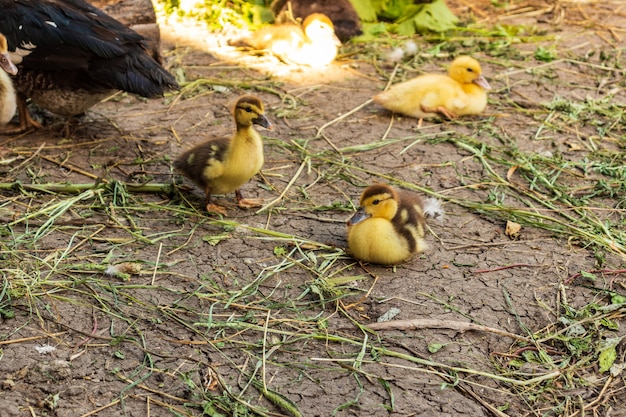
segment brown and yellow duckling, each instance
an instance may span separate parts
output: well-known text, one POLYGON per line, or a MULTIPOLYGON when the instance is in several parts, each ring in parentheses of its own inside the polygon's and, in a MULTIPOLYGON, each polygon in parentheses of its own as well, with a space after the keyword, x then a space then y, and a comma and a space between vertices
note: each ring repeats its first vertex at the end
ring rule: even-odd
POLYGON ((17 68, 12 62, 9 55, 6 37, 2 34, 0 34, 0 131, 5 130, 2 128, 9 123, 15 114, 17 106, 16 98, 16 94, 9 74, 13 75, 17 74, 17 68))
POLYGON ((304 65, 314 67, 322 67, 331 63, 335 58, 341 43, 335 34, 333 24, 327 16, 319 13, 315 13, 306 17, 301 26, 297 23, 291 22, 267 26, 254 33, 249 37, 233 44, 239 46, 246 46, 256 50, 269 52, 287 64, 304 65))
POLYGON ((468 56, 460 56, 453 61, 449 68, 448 75, 440 74, 425 74, 404 82, 394 85, 386 91, 380 93, 373 98, 374 101, 390 111, 419 119, 421 124, 422 119, 434 117, 438 115, 451 119, 465 115, 475 115, 483 112, 487 104, 487 95, 486 91, 490 89, 490 85, 482 74, 481 66, 475 59, 468 56))
POLYGON ((234 191, 239 206, 245 208, 261 205, 261 201, 244 199, 239 188, 260 171, 264 163, 263 142, 261 137, 252 126, 256 124, 271 129, 271 125, 264 113, 264 106, 259 98, 252 96, 242 96, 237 102, 234 109, 234 117, 236 125, 236 131, 233 136, 219 137, 213 137, 181 154, 174 163, 175 168, 205 191, 206 195, 206 211, 226 215, 226 208, 213 204, 211 198, 212 194, 226 194, 234 191))
POLYGON ((386 184, 376 184, 367 188, 361 195, 359 210, 347 221, 347 237, 349 250, 355 258, 367 262, 388 265, 396 264, 406 260, 415 253, 421 252, 427 248, 424 240, 425 230, 425 218, 423 204, 419 196, 407 191, 398 191, 386 184))

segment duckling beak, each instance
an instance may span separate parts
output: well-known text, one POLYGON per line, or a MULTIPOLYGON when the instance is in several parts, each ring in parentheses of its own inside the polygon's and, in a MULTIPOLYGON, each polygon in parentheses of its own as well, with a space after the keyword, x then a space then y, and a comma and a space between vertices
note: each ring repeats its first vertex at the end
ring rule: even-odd
POLYGON ((8 54, 9 53, 4 53, 0 54, 0 66, 3 70, 9 74, 14 75, 16 75, 18 71, 17 67, 13 64, 8 54))
POLYGON ((259 117, 253 120, 253 123, 261 126, 268 129, 272 130, 273 128, 271 124, 267 118, 263 115, 259 115, 259 117))
POLYGON ((478 78, 473 81, 473 82, 481 87, 486 90, 490 90, 491 88, 489 84, 485 78, 481 75, 478 78))
POLYGON ((352 217, 347 221, 347 226, 352 226, 370 217, 370 215, 366 213, 364 208, 360 207, 352 217))

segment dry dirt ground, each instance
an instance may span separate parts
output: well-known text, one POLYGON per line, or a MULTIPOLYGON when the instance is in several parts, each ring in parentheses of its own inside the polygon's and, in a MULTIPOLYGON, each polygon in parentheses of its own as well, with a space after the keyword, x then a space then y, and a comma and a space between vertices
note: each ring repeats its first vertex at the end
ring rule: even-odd
MULTIPOLYGON (((474 152, 460 143, 497 147, 556 156, 573 162, 584 159, 592 142, 615 151, 620 142, 600 139, 592 123, 558 124, 559 114, 540 105, 561 97, 571 103, 613 95, 615 102, 625 103, 623 71, 607 69, 609 61, 625 67, 626 7, 617 1, 600 3, 514 3, 512 9, 452 2, 452 9, 464 20, 470 15, 487 27, 523 27, 559 58, 549 63, 534 59, 538 44, 478 33, 453 43, 457 51, 440 50, 434 57, 430 49, 447 42, 415 38, 422 52, 398 66, 383 60, 393 41, 344 46, 344 55, 333 67, 319 71, 291 68, 267 58, 242 57, 222 46, 223 37, 192 35, 176 27, 162 26, 166 64, 187 83, 182 93, 149 102, 122 94, 93 108, 77 125, 46 115, 47 128, 18 137, 4 138, 0 183, 77 185, 116 180, 145 188, 112 186, 67 193, 53 190, 5 189, 1 193, 3 281, 0 329, 0 416, 299 415, 285 404, 294 403, 303 416, 626 415, 623 375, 600 374, 594 361, 580 364, 573 381, 558 377, 563 352, 541 351, 559 366, 527 366, 524 380, 509 369, 509 363, 534 349, 507 334, 453 327, 470 322, 524 337, 559 323, 560 312, 606 300, 571 275, 600 268, 616 272, 624 268, 625 258, 608 250, 594 250, 576 238, 525 225, 516 240, 504 234, 507 214, 468 206, 465 202, 516 204, 474 152), (213 134, 226 134, 233 128, 229 108, 239 95, 250 93, 262 98, 275 129, 260 131, 266 139, 266 163, 262 173, 243 187, 244 195, 273 202, 260 211, 230 208, 225 222, 202 211, 203 193, 173 172, 171 162, 179 152, 213 134), (395 268, 358 264, 345 255, 345 223, 365 186, 381 180, 440 196, 446 218, 429 223, 428 251, 395 268), (357 108, 385 86, 393 72, 394 82, 427 71, 443 71, 450 57, 464 50, 479 58, 492 88, 487 115, 455 121, 427 120, 419 130, 414 119, 395 117, 373 103, 357 108), (443 328, 393 329, 370 333, 360 328, 391 312, 395 320, 434 319, 443 328), (135 260, 142 270, 126 278, 103 274, 105 266, 135 260), (54 352, 39 353, 41 346, 54 346, 54 352)), ((623 289, 624 273, 604 276, 594 286, 623 289)), ((496 175, 515 181, 515 173, 498 164, 496 175)), ((623 347, 618 344, 616 364, 624 362, 623 347)), ((626 129, 622 118, 616 130, 623 140, 626 129)), ((218 198, 219 203, 231 204, 233 195, 218 198)), ((625 335, 620 326, 610 336, 625 335)))

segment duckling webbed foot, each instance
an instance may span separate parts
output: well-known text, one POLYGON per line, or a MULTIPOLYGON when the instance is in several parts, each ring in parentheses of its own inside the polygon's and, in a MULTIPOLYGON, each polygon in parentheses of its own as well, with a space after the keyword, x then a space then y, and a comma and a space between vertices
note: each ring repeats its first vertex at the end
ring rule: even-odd
POLYGON ((0 127, 0 135, 14 135, 24 133, 30 130, 41 129, 42 125, 38 122, 34 120, 31 116, 27 107, 26 103, 20 98, 18 101, 18 106, 19 124, 12 123, 2 127, 0 127))
POLYGON ((227 212, 226 208, 212 203, 207 203, 206 208, 207 212, 212 213, 219 214, 223 216, 227 216, 227 212))
POLYGON ((457 118, 457 115, 446 108, 442 106, 439 106, 435 108, 431 108, 423 105, 420 106, 422 111, 426 113, 434 113, 439 114, 443 116, 448 119, 453 119, 457 118))
POLYGON ((223 216, 227 216, 227 211, 225 207, 214 204, 211 200, 211 191, 207 186, 206 193, 206 208, 207 212, 212 213, 219 214, 223 216))
POLYGON ((241 190, 236 190, 235 193, 236 198, 238 206, 241 208, 250 208, 259 207, 263 205, 264 201, 263 199, 247 199, 243 197, 240 191, 241 190))

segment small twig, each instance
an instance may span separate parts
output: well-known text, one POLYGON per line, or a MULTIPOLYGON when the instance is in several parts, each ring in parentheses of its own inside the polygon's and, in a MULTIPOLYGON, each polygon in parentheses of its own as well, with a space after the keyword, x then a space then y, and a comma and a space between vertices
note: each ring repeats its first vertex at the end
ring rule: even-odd
MULTIPOLYGON (((622 274, 626 273, 626 269, 621 269, 617 270, 598 270, 584 271, 591 274, 598 273, 610 275, 615 274, 622 274)), ((572 282, 573 280, 582 276, 582 272, 579 272, 568 277, 563 283, 568 284, 572 282)))
POLYGON ((464 332, 472 330, 492 333, 522 341, 530 342, 529 338, 502 330, 472 323, 466 322, 458 322, 445 320, 427 319, 414 319, 412 320, 396 320, 385 322, 368 324, 367 328, 378 331, 389 330, 415 330, 427 328, 452 329, 460 332, 464 332))
POLYGON ((302 172, 305 166, 308 164, 309 159, 307 156, 302 162, 300 166, 297 171, 292 178, 280 195, 270 202, 265 205, 256 212, 256 214, 262 213, 264 211, 273 206, 282 200, 290 188, 295 182, 302 172))
POLYGON ((5 345, 20 343, 36 340, 63 335, 64 334, 68 332, 57 332, 59 333, 48 334, 50 335, 35 336, 17 339, 8 340, 0 341, 0 346, 5 345))
POLYGON ((373 102, 373 99, 369 99, 365 101, 365 102, 349 111, 334 119, 328 122, 318 129, 316 136, 316 138, 320 137, 322 133, 325 129, 342 120, 355 113, 363 108, 373 102))
POLYGON ((504 266, 491 269, 476 270, 472 271, 471 272, 475 274, 494 272, 507 269, 519 267, 545 267, 549 265, 544 265, 522 264, 512 264, 510 265, 504 266))
POLYGON ((155 281, 157 272, 158 272, 158 267, 162 250, 163 245, 162 241, 159 246, 159 247, 155 264, 151 281, 151 286, 154 286, 155 281))

